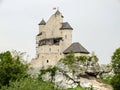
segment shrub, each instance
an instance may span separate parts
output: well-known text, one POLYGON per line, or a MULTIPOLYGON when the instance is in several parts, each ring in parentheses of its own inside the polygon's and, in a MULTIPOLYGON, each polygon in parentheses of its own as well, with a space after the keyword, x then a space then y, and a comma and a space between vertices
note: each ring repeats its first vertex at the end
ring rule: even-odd
POLYGON ((33 78, 24 78, 26 79, 22 79, 19 81, 17 80, 13 82, 10 82, 10 83, 9 87, 5 86, 0 89, 1 90, 56 90, 54 88, 54 84, 53 83, 41 81, 33 78))
POLYGON ((9 85, 10 80, 11 81, 20 80, 22 78, 24 78, 28 76, 27 72, 28 68, 28 66, 24 64, 19 60, 21 60, 19 56, 17 56, 14 58, 12 54, 10 53, 12 52, 6 51, 8 52, 0 53, 0 87, 4 85, 9 85))
POLYGON ((42 69, 40 70, 40 74, 38 75, 38 79, 41 80, 42 80, 42 75, 43 75, 48 72, 51 73, 52 80, 53 78, 54 77, 57 70, 57 67, 55 66, 53 67, 49 67, 46 69, 42 69))

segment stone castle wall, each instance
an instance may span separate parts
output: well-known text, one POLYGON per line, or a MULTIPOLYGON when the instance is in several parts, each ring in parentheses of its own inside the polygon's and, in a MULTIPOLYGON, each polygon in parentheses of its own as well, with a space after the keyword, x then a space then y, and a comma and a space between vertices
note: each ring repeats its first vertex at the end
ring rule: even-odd
POLYGON ((39 43, 40 40, 43 44, 44 43, 44 39, 61 38, 59 41, 59 44, 58 45, 54 45, 53 43, 53 45, 48 43, 47 45, 43 45, 41 44, 40 46, 40 43, 37 47, 39 48, 37 48, 38 54, 37 60, 39 60, 42 67, 43 66, 56 65, 56 64, 60 59, 60 58, 64 57, 63 52, 65 49, 69 47, 72 42, 72 30, 60 30, 61 27, 63 22, 63 18, 61 13, 56 13, 52 15, 46 23, 45 25, 39 25, 39 33, 43 33, 41 35, 37 36, 37 42, 39 43), (41 41, 42 39, 43 41, 43 42, 41 41))

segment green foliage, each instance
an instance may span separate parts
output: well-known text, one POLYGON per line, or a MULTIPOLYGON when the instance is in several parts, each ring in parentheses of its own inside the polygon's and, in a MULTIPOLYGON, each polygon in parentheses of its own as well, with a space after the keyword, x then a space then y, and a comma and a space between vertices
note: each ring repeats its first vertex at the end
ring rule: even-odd
POLYGON ((9 85, 10 80, 11 81, 20 80, 20 79, 28 76, 27 71, 28 66, 23 64, 24 63, 21 63, 19 56, 15 56, 18 58, 14 58, 11 53, 12 52, 6 51, 8 52, 0 53, 0 87, 4 85, 9 85))
POLYGON ((3 86, 0 90, 86 90, 84 89, 83 88, 79 86, 75 88, 63 89, 59 89, 54 87, 54 83, 42 81, 34 78, 22 78, 22 79, 18 81, 19 80, 13 81, 15 82, 10 82, 9 88, 8 86, 3 86))
POLYGON ((66 57, 62 59, 63 62, 68 65, 71 65, 75 62, 76 58, 73 52, 70 52, 66 57))
POLYGON ((54 84, 50 82, 46 82, 42 81, 32 78, 25 78, 18 81, 19 80, 17 80, 13 82, 10 82, 10 83, 9 87, 5 86, 0 89, 1 90, 56 90, 58 89, 54 89, 54 84))
POLYGON ((115 75, 113 77, 111 81, 112 87, 113 85, 114 90, 119 90, 120 88, 120 48, 116 49, 116 50, 113 55, 112 58, 112 65, 114 72, 115 75))
POLYGON ((92 84, 91 86, 86 89, 88 90, 94 90, 92 84))
POLYGON ((41 80, 42 79, 42 75, 48 72, 52 74, 51 75, 52 79, 54 77, 56 72, 58 68, 55 66, 53 67, 49 67, 46 69, 42 69, 40 70, 40 74, 38 75, 38 79, 41 80))
POLYGON ((85 62, 89 59, 88 58, 87 56, 78 56, 80 57, 76 57, 77 61, 85 62))
POLYGON ((98 62, 99 59, 98 58, 95 54, 96 53, 92 52, 91 56, 88 57, 88 61, 92 61, 93 60, 97 62, 98 62))
POLYGON ((73 63, 79 61, 85 63, 83 62, 89 61, 96 60, 94 61, 98 62, 98 58, 94 53, 90 56, 81 56, 83 55, 79 56, 76 57, 73 52, 71 52, 64 58, 60 60, 64 62, 62 63, 68 64, 66 65, 72 66, 73 63))
POLYGON ((107 76, 103 76, 106 78, 102 78, 102 82, 107 84, 111 84, 113 76, 109 75, 105 75, 107 76))
POLYGON ((114 71, 115 74, 120 74, 120 48, 116 49, 116 50, 113 55, 112 58, 112 64, 114 71))
POLYGON ((61 61, 67 65, 68 65, 68 67, 72 69, 72 65, 76 60, 76 58, 73 52, 70 52, 66 57, 61 59, 60 61, 61 61))
POLYGON ((116 74, 115 77, 114 75, 111 81, 111 85, 113 86, 114 90, 120 90, 120 74, 116 74))

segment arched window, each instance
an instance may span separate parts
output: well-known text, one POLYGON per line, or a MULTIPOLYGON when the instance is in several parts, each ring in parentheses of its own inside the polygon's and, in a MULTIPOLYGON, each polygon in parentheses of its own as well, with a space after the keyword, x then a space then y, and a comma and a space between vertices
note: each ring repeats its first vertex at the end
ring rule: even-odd
POLYGON ((49 61, 50 60, 47 60, 47 64, 49 61))

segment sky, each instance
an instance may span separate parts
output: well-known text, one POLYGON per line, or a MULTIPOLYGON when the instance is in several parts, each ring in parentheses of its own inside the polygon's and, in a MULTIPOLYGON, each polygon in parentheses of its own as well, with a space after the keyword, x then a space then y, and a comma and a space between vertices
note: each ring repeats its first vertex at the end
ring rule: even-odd
POLYGON ((51 15, 55 13, 55 12, 56 11, 51 8, 58 7, 60 12, 62 13, 64 17, 64 21, 69 23, 73 28, 73 42, 78 42, 80 43, 90 52, 94 51, 97 56, 98 57, 101 64, 105 64, 110 63, 112 54, 113 55, 114 50, 120 47, 120 0, 0 0, 0 52, 3 52, 9 50, 15 50, 23 52, 26 52, 28 56, 29 54, 29 59, 34 58, 36 54, 36 36, 38 33, 38 24, 41 20, 43 18, 47 21, 51 15))

